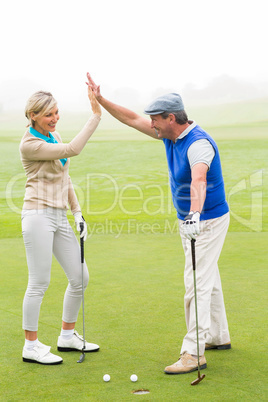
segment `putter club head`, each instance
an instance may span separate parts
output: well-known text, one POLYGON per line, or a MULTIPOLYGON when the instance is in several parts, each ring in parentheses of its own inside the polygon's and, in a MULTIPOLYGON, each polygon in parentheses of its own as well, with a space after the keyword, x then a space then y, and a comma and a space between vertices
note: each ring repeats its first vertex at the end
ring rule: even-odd
POLYGON ((205 374, 202 374, 200 377, 200 373, 198 377, 198 378, 192 382, 191 381, 191 385, 196 385, 205 378, 205 374))
POLYGON ((81 355, 80 354, 80 359, 76 362, 78 363, 82 363, 84 361, 85 357, 85 353, 83 351, 81 355))

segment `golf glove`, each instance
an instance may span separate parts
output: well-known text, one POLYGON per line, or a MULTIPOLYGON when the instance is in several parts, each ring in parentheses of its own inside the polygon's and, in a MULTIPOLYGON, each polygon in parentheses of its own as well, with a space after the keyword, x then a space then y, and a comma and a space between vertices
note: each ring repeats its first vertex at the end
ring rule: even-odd
POLYGON ((84 238, 84 242, 87 238, 87 225, 83 217, 81 212, 77 212, 75 213, 74 214, 75 221, 76 227, 78 232, 80 232, 80 223, 83 223, 84 227, 84 228, 81 234, 80 235, 81 238, 84 238))
POLYGON ((185 217, 182 228, 184 234, 189 240, 193 239, 197 239, 196 238, 200 233, 199 223, 200 219, 200 214, 201 213, 192 211, 185 217))

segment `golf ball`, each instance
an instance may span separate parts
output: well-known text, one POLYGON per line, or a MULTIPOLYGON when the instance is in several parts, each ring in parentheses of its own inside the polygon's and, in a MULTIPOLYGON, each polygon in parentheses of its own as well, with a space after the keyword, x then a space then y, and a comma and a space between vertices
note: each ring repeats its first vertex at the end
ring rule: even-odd
POLYGON ((105 374, 103 377, 103 379, 105 382, 109 382, 110 380, 110 375, 109 374, 105 374))
POLYGON ((137 375, 136 374, 132 374, 130 378, 132 382, 136 382, 138 379, 137 375))

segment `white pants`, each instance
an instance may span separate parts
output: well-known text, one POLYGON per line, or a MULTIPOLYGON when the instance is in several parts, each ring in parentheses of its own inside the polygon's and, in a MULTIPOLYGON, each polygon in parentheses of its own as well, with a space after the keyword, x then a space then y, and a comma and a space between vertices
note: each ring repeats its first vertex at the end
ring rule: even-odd
MULTIPOLYGON (((218 261, 224 242, 228 228, 230 217, 228 213, 219 218, 209 220, 200 222, 201 233, 197 238, 195 243, 196 253, 196 278, 197 296, 199 347, 199 353, 203 356, 205 349, 205 343, 221 345, 230 341, 228 326, 218 265, 218 261)), ((193 271, 191 249, 191 242, 184 235, 182 231, 182 225, 183 221, 180 221, 180 231, 183 247, 185 254, 185 264, 184 279, 186 292, 184 299, 187 333, 184 338, 181 350, 181 354, 185 351, 190 354, 197 355, 196 321, 195 310, 194 288, 193 271)))
MULTIPOLYGON (((44 294, 49 285, 50 279, 52 259, 52 253, 54 255, 62 267, 68 279, 69 283, 64 296, 62 320, 68 323, 76 322, 82 299, 82 276, 80 248, 75 235, 67 219, 65 210, 53 208, 48 208, 40 210, 22 210, 22 232, 26 251, 26 255, 29 273, 28 284, 23 303, 23 329, 30 331, 37 331, 40 308, 44 294)), ((85 262, 84 264, 84 288, 86 288, 89 279, 88 270, 85 262)))

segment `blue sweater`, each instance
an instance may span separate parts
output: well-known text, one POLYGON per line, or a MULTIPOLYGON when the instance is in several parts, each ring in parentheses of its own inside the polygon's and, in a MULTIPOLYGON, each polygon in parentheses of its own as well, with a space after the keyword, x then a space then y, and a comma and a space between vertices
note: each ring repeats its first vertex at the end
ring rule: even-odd
POLYGON ((197 124, 183 139, 178 139, 175 145, 171 140, 163 139, 165 145, 169 171, 170 184, 172 195, 174 205, 177 211, 178 218, 183 220, 190 210, 190 196, 191 174, 191 170, 187 154, 188 149, 193 142, 202 139, 207 139, 211 144, 215 150, 215 154, 209 170, 207 173, 207 184, 206 197, 202 212, 201 213, 200 220, 206 220, 219 217, 227 213, 229 209, 225 196, 224 184, 219 153, 217 146, 213 139, 199 126, 197 124))

